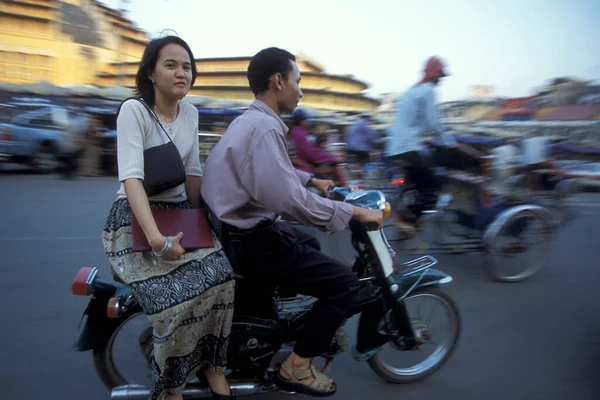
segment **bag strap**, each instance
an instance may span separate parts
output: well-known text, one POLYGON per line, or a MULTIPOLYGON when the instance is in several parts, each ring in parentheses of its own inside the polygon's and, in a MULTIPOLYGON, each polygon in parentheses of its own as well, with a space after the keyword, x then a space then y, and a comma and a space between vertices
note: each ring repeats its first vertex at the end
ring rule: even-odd
POLYGON ((141 103, 146 109, 152 118, 158 125, 166 135, 170 142, 172 142, 171 138, 160 122, 159 118, 157 116, 152 110, 146 103, 144 100, 138 97, 130 97, 126 99, 120 104, 120 105, 117 111, 117 118, 119 114, 122 106, 126 101, 131 100, 135 100, 141 103))

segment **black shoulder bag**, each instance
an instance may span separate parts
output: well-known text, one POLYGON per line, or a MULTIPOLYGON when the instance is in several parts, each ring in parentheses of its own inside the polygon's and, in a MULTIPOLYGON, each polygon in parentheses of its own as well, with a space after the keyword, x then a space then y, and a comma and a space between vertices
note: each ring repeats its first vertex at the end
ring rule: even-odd
MULTIPOLYGON (((160 193, 185 183, 186 179, 185 170, 181 156, 177 148, 155 114, 143 100, 138 98, 128 98, 121 105, 127 100, 134 99, 142 103, 155 122, 158 124, 169 140, 168 143, 145 149, 143 154, 144 158, 144 175, 143 186, 147 195, 152 196, 160 193)), ((117 115, 117 117, 120 111, 120 106, 117 115)))

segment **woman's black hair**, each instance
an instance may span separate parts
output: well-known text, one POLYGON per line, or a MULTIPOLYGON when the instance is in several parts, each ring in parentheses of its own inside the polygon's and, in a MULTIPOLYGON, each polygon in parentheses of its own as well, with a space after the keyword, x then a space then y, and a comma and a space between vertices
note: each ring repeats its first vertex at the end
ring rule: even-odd
POLYGON ((192 78, 190 86, 193 86, 197 75, 197 69, 194 57, 191 48, 184 40, 177 36, 170 35, 158 39, 154 39, 146 46, 136 77, 136 88, 137 95, 143 99, 148 105, 153 106, 155 102, 155 97, 154 86, 150 78, 150 74, 154 71, 162 48, 169 44, 177 44, 184 48, 187 52, 190 58, 192 73, 192 78))
POLYGON ((269 89, 269 80, 271 76, 280 72, 284 80, 292 69, 291 61, 296 60, 294 55, 287 51, 276 47, 272 47, 261 50, 250 61, 247 71, 247 76, 250 87, 255 96, 269 89))

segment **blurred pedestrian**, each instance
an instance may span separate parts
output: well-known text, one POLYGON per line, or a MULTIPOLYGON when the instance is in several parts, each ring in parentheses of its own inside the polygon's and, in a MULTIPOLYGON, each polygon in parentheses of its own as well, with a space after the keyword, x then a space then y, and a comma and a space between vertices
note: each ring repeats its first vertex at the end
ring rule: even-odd
POLYGON ((54 119, 57 123, 59 130, 58 138, 59 148, 60 171, 65 179, 72 179, 76 176, 78 167, 78 161, 82 153, 82 147, 84 135, 87 127, 87 119, 83 116, 78 114, 73 110, 66 110, 57 108, 52 110, 54 119))
POLYGON ((90 177, 94 177, 99 175, 101 141, 104 137, 100 134, 101 122, 97 115, 91 114, 88 120, 88 124, 83 143, 83 150, 81 164, 81 174, 90 177))

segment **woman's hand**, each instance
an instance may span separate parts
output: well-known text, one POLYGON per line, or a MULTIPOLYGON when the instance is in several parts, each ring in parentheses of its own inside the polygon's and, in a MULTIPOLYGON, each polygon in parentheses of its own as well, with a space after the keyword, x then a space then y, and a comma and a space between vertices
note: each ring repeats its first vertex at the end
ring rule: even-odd
MULTIPOLYGON (((180 242, 183 236, 183 232, 179 232, 178 234, 171 239, 172 244, 165 255, 162 256, 163 259, 171 261, 176 260, 185 254, 185 250, 181 247, 180 242)), ((161 236, 154 239, 149 242, 154 252, 159 254, 164 248, 166 243, 167 238, 161 235, 161 236)))

